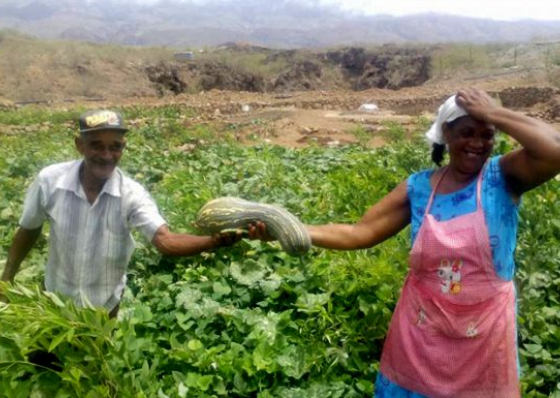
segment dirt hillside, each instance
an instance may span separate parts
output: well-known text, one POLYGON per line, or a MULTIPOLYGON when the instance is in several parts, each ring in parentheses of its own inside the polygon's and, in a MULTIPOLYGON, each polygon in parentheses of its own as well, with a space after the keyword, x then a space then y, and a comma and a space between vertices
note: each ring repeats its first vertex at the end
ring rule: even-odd
MULTIPOLYGON (((12 55, 0 59, 0 109, 30 106, 71 107, 78 106, 92 108, 104 107, 180 105, 196 116, 181 119, 185 125, 202 125, 218 133, 228 134, 249 145, 263 140, 287 146, 317 145, 341 145, 357 141, 374 146, 416 131, 431 120, 439 104, 448 96, 461 87, 476 86, 488 91, 506 106, 560 124, 560 94, 551 77, 551 68, 538 68, 538 54, 531 53, 526 66, 521 64, 521 52, 516 46, 514 58, 506 52, 500 54, 506 61, 492 61, 500 68, 466 69, 460 65, 449 69, 447 73, 434 74, 434 65, 443 65, 441 54, 434 48, 384 46, 373 50, 354 47, 327 51, 275 50, 232 42, 215 50, 210 54, 194 54, 194 59, 174 60, 170 52, 139 49, 111 48, 71 44, 47 44, 38 46, 36 41, 25 38, 0 36, 0 45, 12 55)), ((469 47, 462 63, 476 62, 477 50, 469 47)), ((0 133, 17 133, 12 126, 0 126, 0 133)), ((130 124, 138 126, 150 120, 131 120, 130 124)))

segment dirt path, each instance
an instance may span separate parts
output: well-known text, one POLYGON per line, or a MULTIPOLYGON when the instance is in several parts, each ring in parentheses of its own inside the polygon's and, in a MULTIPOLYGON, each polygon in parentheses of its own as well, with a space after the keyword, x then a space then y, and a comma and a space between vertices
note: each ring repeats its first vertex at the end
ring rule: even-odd
POLYGON ((361 111, 298 109, 294 107, 286 107, 253 111, 249 110, 243 113, 226 118, 223 122, 230 125, 235 125, 238 139, 248 144, 262 140, 275 144, 290 147, 299 147, 313 144, 335 146, 362 141, 372 147, 383 145, 388 131, 392 123, 397 123, 407 130, 412 129, 416 124, 417 118, 405 115, 397 115, 391 110, 361 111))

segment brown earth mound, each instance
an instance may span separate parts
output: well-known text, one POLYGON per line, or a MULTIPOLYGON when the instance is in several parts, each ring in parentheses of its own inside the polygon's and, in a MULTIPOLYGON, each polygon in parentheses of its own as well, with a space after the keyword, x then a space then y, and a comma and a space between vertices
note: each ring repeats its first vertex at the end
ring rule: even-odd
POLYGON ((198 84, 202 90, 220 89, 223 90, 240 91, 259 92, 264 91, 264 80, 261 76, 247 72, 216 62, 200 62, 198 63, 190 63, 188 67, 191 73, 195 75, 198 79, 198 84))
POLYGON ((546 111, 544 115, 544 118, 554 121, 560 121, 560 96, 558 95, 557 95, 548 102, 546 111))
POLYGON ((162 96, 168 91, 169 91, 175 94, 179 94, 185 92, 189 85, 183 80, 184 78, 181 74, 180 69, 175 65, 167 63, 160 63, 157 65, 153 65, 147 66, 145 70, 148 78, 156 86, 158 93, 162 96))
POLYGON ((413 49, 395 48, 386 45, 381 51, 369 52, 362 48, 351 48, 343 50, 327 52, 325 58, 341 67, 345 75, 352 81, 354 90, 363 90, 371 88, 379 88, 396 89, 421 85, 429 79, 429 70, 431 58, 427 51, 413 49))
POLYGON ((560 89, 553 87, 510 87, 499 92, 499 97, 503 106, 516 109, 532 107, 540 103, 546 103, 552 100, 556 96, 560 94, 560 89))
MULTIPOLYGON (((220 62, 203 60, 194 60, 187 62, 164 62, 144 68, 148 78, 156 87, 156 91, 162 95, 168 91, 175 94, 205 90, 224 90, 258 92, 280 92, 317 90, 339 88, 361 91, 372 88, 396 89, 421 85, 429 79, 430 55, 426 52, 413 49, 404 49, 387 47, 379 51, 369 52, 362 48, 352 48, 324 53, 313 53, 305 54, 306 59, 302 59, 302 53, 295 50, 276 51, 268 50, 270 54, 263 61, 264 66, 276 62, 282 62, 287 65, 285 69, 267 82, 263 75, 242 70, 220 62)), ((241 51, 245 53, 253 51, 261 55, 267 49, 250 47, 234 47, 236 53, 241 51)), ((232 47, 226 47, 227 54, 232 51, 232 47)))
POLYGON ((322 84, 321 79, 323 75, 323 71, 321 66, 319 63, 311 61, 303 61, 295 64, 288 70, 279 75, 271 84, 271 91, 281 92, 290 91, 318 90, 322 84))
POLYGON ((216 62, 208 61, 197 61, 187 63, 161 62, 156 65, 151 65, 145 68, 146 73, 148 78, 155 86, 160 95, 164 95, 168 92, 175 94, 198 91, 202 90, 206 91, 214 89, 238 91, 260 92, 264 91, 264 81, 262 77, 249 73, 237 70, 230 66, 216 62))

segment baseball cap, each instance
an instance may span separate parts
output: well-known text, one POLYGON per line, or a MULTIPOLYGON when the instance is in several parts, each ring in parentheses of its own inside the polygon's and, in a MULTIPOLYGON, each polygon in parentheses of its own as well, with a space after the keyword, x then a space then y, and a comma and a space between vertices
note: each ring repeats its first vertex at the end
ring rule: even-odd
POLYGON ((125 132, 129 129, 125 126, 122 115, 114 111, 108 110, 93 110, 83 113, 79 118, 79 129, 81 133, 108 130, 115 130, 125 132))

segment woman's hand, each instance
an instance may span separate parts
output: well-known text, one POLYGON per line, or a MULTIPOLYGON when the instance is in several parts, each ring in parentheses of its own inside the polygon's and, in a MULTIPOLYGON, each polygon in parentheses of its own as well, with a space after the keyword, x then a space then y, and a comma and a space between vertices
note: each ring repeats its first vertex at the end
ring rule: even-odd
POLYGON ((255 240, 268 241, 272 241, 276 239, 270 235, 264 222, 258 220, 256 223, 249 225, 248 233, 249 235, 249 239, 255 240))
POLYGON ((488 115, 496 109, 500 107, 495 100, 484 91, 476 88, 468 88, 466 89, 462 89, 457 92, 455 100, 458 106, 460 106, 476 119, 483 121, 488 122, 488 115))

